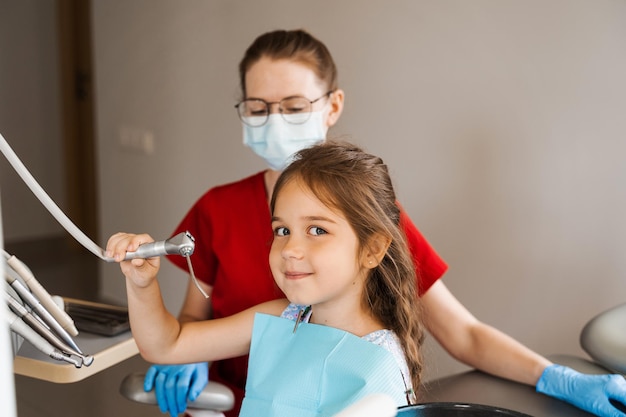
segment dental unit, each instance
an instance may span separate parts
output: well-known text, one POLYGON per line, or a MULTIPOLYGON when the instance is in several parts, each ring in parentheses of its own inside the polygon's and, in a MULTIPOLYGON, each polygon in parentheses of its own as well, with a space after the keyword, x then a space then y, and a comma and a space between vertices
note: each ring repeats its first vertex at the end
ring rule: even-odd
POLYGON ((75 350, 80 352, 80 348, 76 344, 70 335, 65 331, 54 317, 48 312, 34 295, 30 291, 30 290, 15 277, 15 272, 8 268, 6 269, 5 280, 10 286, 29 307, 41 318, 43 322, 57 334, 61 339, 75 350))
POLYGON ((31 270, 20 260, 16 257, 2 250, 7 266, 17 273, 32 293, 38 298, 40 302, 58 322, 64 330, 65 330, 72 336, 78 336, 78 331, 71 317, 56 303, 52 297, 37 280, 31 270))
POLYGON ((19 317, 11 311, 6 311, 9 327, 11 330, 30 342, 34 346, 43 353, 52 358, 60 361, 64 361, 72 364, 78 368, 82 367, 83 363, 81 359, 74 356, 65 354, 53 347, 50 343, 37 333, 19 317))
MULTIPOLYGON (((41 352, 54 359, 72 364, 76 367, 89 366, 93 363, 94 357, 84 354, 72 338, 78 335, 78 331, 72 319, 36 279, 28 267, 16 257, 2 250, 5 264, 5 278, 6 284, 5 299, 9 308, 8 319, 10 329, 28 341, 41 352), (12 290, 17 296, 10 294, 12 290)), ((102 260, 113 263, 114 259, 105 255, 105 251, 84 234, 65 214, 54 202, 37 182, 7 143, 4 137, 0 133, 0 150, 17 173, 33 193, 61 226, 84 247, 102 260)), ((205 298, 209 297, 200 286, 194 274, 190 259, 195 247, 195 240, 189 232, 184 232, 168 239, 140 245, 136 251, 127 253, 125 260, 156 257, 166 255, 179 255, 186 258, 192 281, 205 298)))
MULTIPOLYGON (((65 343, 53 332, 33 314, 29 312, 26 308, 9 294, 5 293, 5 298, 9 306, 13 313, 38 334, 57 350, 53 358, 67 361, 79 368, 83 365, 88 366, 92 364, 94 358, 89 355, 85 355, 81 352, 74 349, 65 343)), ((30 341, 31 335, 21 336, 30 341)), ((50 352, 50 349, 46 344, 46 350, 50 352)), ((42 340, 36 343, 43 345, 42 340)))

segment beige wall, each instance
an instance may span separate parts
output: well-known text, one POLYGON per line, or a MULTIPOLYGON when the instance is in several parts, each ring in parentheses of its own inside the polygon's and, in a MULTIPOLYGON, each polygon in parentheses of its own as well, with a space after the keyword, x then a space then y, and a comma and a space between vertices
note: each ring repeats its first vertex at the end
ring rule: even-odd
MULTIPOLYGON (((51 197, 63 209, 65 196, 63 177, 63 155, 60 119, 60 102, 56 22, 54 1, 25 0, 16 2, 0 0, 0 132, 31 173, 51 197)), ((7 242, 41 238, 64 234, 63 230, 48 213, 18 176, 2 154, 0 154, 0 186, 3 204, 4 237, 7 242)))
MULTIPOLYGON (((235 180, 263 168, 262 162, 241 145, 241 128, 232 107, 238 97, 236 66, 245 48, 258 33, 277 28, 306 28, 326 42, 336 59, 346 94, 346 112, 333 134, 343 134, 383 157, 392 168, 400 200, 416 223, 451 267, 443 281, 477 317, 503 330, 541 353, 581 353, 577 339, 584 322, 600 311, 625 300, 626 203, 626 117, 626 2, 618 1, 537 0, 533 1, 334 1, 243 1, 93 0, 102 236, 121 230, 149 232, 157 238, 166 238, 191 204, 210 186, 235 180), (152 155, 132 151, 119 146, 121 128, 152 132, 155 146, 152 155)), ((169 306, 177 313, 186 278, 167 264, 162 277, 169 306)), ((115 265, 103 265, 102 295, 124 301, 123 278, 115 265)), ((437 377, 463 368, 429 343, 429 375, 437 377)))

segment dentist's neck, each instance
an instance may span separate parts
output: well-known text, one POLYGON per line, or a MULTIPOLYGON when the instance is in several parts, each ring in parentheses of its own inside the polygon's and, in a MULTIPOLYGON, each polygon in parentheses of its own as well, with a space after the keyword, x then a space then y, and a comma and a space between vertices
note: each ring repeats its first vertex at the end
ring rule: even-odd
POLYGON ((277 181, 282 171, 276 171, 269 169, 265 170, 264 178, 265 186, 268 205, 270 204, 272 194, 277 181))

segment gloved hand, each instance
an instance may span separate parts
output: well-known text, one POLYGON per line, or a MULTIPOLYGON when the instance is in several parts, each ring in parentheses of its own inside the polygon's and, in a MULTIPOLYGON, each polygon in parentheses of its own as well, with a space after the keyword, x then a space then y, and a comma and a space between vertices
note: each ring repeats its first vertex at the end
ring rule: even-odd
POLYGON ((177 365, 152 365, 149 369, 144 380, 144 390, 149 393, 154 387, 156 394, 157 402, 162 413, 169 412, 172 417, 176 417, 187 409, 187 401, 194 401, 208 383, 208 363, 200 363, 177 365))
POLYGON ((547 367, 537 383, 536 391, 562 400, 601 417, 624 417, 626 414, 619 410, 609 402, 610 398, 620 403, 626 404, 626 381, 622 375, 593 375, 583 374, 567 367, 555 364, 547 367))

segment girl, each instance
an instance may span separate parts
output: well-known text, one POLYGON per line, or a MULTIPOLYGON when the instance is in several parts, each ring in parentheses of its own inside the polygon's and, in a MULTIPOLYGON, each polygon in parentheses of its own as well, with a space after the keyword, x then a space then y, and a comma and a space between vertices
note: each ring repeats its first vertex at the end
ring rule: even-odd
MULTIPOLYGON (((419 348, 423 335, 419 319, 415 271, 405 238, 400 228, 400 213, 386 166, 380 158, 368 154, 349 144, 328 142, 298 152, 295 160, 278 178, 270 204, 274 236, 268 261, 276 283, 287 298, 263 303, 226 318, 194 323, 180 323, 164 309, 156 277, 159 267, 159 258, 120 262, 126 279, 131 327, 142 356, 149 361, 171 363, 218 360, 250 353, 249 374, 241 415, 304 416, 331 416, 368 393, 386 392, 401 406, 415 402, 413 387, 419 387, 422 365, 419 348)), ((149 236, 119 233, 109 238, 107 253, 119 260, 142 244, 152 240, 149 236)))

